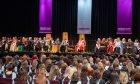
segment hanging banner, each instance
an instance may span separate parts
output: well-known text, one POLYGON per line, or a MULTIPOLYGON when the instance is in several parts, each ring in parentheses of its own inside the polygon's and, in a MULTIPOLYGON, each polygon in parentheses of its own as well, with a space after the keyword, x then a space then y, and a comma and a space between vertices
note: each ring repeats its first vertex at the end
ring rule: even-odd
POLYGON ((40 11, 39 15, 40 13, 39 18, 39 26, 40 28, 39 33, 52 33, 52 0, 40 0, 40 11))
POLYGON ((132 34, 132 8, 133 0, 117 0, 117 34, 132 34))
POLYGON ((78 0, 78 17, 77 15, 78 18, 77 31, 78 34, 91 34, 91 21, 92 7, 92 0, 78 0))

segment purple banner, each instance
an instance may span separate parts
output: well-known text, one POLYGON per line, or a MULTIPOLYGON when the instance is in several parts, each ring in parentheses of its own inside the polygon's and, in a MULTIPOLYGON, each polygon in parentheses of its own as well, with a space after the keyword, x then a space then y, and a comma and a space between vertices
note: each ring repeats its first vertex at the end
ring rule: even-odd
POLYGON ((39 33, 52 33, 52 0, 40 0, 40 9, 39 22, 39 26, 40 28, 39 33))
POLYGON ((117 34, 132 34, 132 6, 133 0, 117 0, 117 34))

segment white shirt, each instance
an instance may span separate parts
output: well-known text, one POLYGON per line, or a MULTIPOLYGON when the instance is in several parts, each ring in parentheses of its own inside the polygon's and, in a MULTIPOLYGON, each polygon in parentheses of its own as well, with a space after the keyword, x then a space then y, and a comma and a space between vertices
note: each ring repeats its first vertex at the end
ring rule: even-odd
POLYGON ((121 42, 119 41, 120 42, 116 41, 115 43, 115 47, 121 47, 121 42))

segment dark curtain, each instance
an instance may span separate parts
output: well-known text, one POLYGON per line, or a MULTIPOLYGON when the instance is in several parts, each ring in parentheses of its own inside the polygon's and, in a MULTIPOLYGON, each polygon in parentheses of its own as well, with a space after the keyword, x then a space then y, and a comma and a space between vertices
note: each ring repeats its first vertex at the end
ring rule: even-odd
MULTIPOLYGON (((14 0, 10 1, 2 0, 0 4, 1 13, 0 14, 0 21, 1 19, 0 28, 0 35, 11 36, 45 36, 45 34, 39 34, 39 0, 14 0)), ((133 34, 131 35, 117 35, 116 33, 117 11, 117 0, 92 0, 92 34, 90 35, 86 35, 86 40, 91 40, 95 39, 99 37, 114 37, 114 38, 119 36, 122 37, 140 38, 140 13, 140 0, 133 0, 133 34)), ((58 37, 62 38, 62 32, 69 32, 69 39, 72 40, 76 41, 78 40, 77 29, 77 7, 78 3, 76 2, 79 0, 53 0, 53 17, 52 34, 54 38, 54 39, 58 37)))
POLYGON ((77 20, 76 16, 77 18, 77 12, 76 14, 77 10, 77 2, 74 0, 54 0, 53 3, 53 34, 54 38, 60 37, 61 39, 62 35, 62 32, 68 32, 69 34, 69 38, 73 39, 77 39, 76 35, 77 31, 77 20))

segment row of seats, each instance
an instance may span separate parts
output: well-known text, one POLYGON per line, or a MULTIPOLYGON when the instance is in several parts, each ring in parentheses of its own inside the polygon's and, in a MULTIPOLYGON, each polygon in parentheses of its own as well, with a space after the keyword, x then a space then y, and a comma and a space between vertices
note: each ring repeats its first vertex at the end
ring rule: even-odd
MULTIPOLYGON (((12 79, 6 78, 0 78, 0 84, 12 84, 12 79)), ((59 81, 55 80, 50 80, 50 84, 59 84, 59 81)), ((64 84, 68 84, 69 81, 64 81, 64 84)), ((16 84, 19 84, 17 83, 16 82, 15 80, 15 83, 16 84)))

